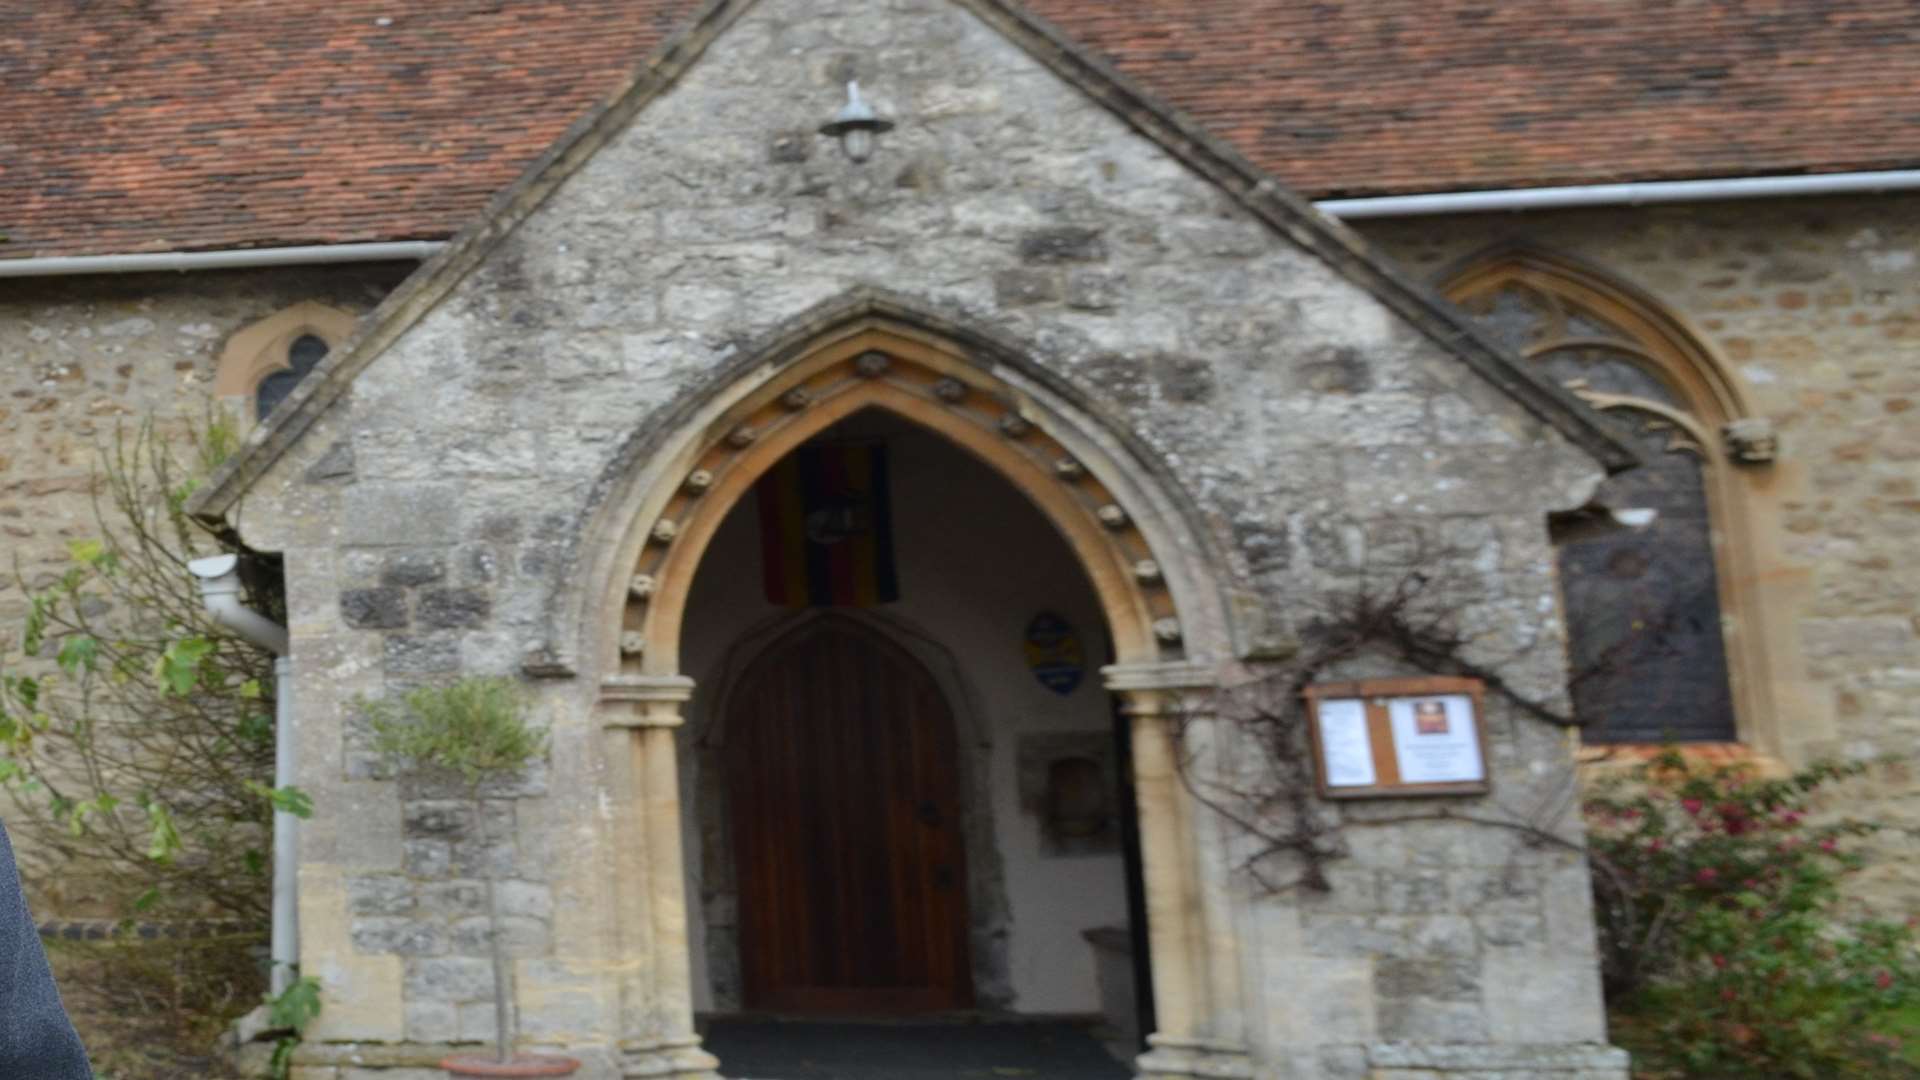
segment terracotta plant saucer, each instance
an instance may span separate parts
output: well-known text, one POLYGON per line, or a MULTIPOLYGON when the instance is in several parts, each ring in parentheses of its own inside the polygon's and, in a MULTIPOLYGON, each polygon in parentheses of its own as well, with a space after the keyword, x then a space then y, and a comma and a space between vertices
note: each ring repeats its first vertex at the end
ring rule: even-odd
POLYGON ((465 1054, 446 1057, 439 1064, 451 1077, 482 1078, 526 1078, 567 1076, 576 1071, 581 1063, 577 1060, 565 1056, 538 1054, 516 1054, 506 1062, 497 1061, 491 1054, 465 1054))

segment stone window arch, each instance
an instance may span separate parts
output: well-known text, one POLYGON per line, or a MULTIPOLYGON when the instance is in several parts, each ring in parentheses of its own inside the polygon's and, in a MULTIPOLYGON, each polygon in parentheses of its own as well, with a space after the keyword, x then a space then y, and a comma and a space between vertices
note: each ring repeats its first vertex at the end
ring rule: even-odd
POLYGON ((292 306, 239 330, 228 341, 219 358, 214 381, 214 395, 253 423, 264 419, 323 358, 352 331, 357 317, 351 313, 309 300, 292 306))
POLYGON ((1605 481, 1595 499, 1610 510, 1653 510, 1653 521, 1637 530, 1570 529, 1560 545, 1560 572, 1569 630, 1570 685, 1589 743, 1742 742, 1764 753, 1796 757, 1795 746, 1818 740, 1813 713, 1790 704, 1805 697, 1787 617, 1794 583, 1771 544, 1774 442, 1770 425, 1752 415, 1740 386, 1698 335, 1653 296, 1575 259, 1529 249, 1508 248, 1480 256, 1448 276, 1441 288, 1492 336, 1618 422, 1640 447, 1647 464, 1605 481))

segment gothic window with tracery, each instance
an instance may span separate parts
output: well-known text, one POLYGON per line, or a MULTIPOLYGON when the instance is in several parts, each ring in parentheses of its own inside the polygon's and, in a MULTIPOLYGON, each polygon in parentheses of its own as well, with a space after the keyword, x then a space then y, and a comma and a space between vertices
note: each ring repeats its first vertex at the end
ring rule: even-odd
POLYGON ((294 305, 237 331, 223 348, 214 377, 214 394, 237 411, 244 409, 256 421, 263 420, 292 393, 296 386, 321 363, 334 344, 346 338, 355 324, 354 314, 311 301, 294 305))
POLYGON ((1568 628, 1571 696, 1587 742, 1731 741, 1737 730, 1722 612, 1722 586, 1716 555, 1713 472, 1725 467, 1713 437, 1724 418, 1714 415, 1709 373, 1690 366, 1670 338, 1637 313, 1517 261, 1503 272, 1498 266, 1464 277, 1451 291, 1454 298, 1502 343, 1614 419, 1642 452, 1646 464, 1605 480, 1594 500, 1611 511, 1653 511, 1651 521, 1637 528, 1591 531, 1559 543, 1559 574, 1568 628))

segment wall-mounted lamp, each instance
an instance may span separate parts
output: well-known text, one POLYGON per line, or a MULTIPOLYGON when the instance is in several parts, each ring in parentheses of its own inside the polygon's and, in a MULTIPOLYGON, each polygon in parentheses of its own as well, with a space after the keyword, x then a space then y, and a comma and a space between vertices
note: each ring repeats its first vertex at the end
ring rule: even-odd
POLYGON ((833 120, 820 128, 820 133, 841 139, 844 152, 853 162, 864 162, 872 153, 874 135, 894 128, 893 122, 878 116, 867 102, 862 99, 857 80, 847 83, 848 99, 833 120))

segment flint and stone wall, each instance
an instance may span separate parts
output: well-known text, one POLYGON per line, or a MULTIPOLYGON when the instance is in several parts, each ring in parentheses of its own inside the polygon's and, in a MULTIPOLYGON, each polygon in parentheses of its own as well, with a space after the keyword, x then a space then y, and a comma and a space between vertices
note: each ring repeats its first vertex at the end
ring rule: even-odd
MULTIPOLYGON (((1024 342, 1110 426, 1132 433, 1169 467, 1231 557, 1217 578, 1252 589, 1278 632, 1325 591, 1445 546, 1459 553, 1438 577, 1476 637, 1473 648, 1525 692, 1556 701, 1564 677, 1544 514, 1580 503, 1599 476, 1588 459, 1354 286, 1243 215, 1232 203, 961 9, 936 0, 829 4, 765 0, 399 340, 256 486, 239 518, 253 544, 286 553, 302 719, 301 780, 321 809, 302 836, 302 955, 330 994, 302 1066, 308 1077, 356 1077, 375 1060, 426 1063, 438 1041, 485 1035, 474 950, 458 900, 485 859, 516 881, 518 1013, 528 1039, 581 1051, 593 1076, 609 1076, 623 1022, 605 957, 616 934, 606 888, 611 839, 591 671, 538 683, 539 718, 554 728, 551 762, 524 787, 498 793, 478 826, 431 788, 387 778, 367 752, 352 700, 460 673, 515 673, 567 591, 618 587, 554 574, 593 560, 572 548, 621 470, 620 449, 783 321, 856 288, 882 286, 924 307, 1024 342), (854 74, 903 122, 864 166, 812 133, 854 74), (416 1050, 352 1050, 347 1042, 413 1044, 416 1050)), ((1432 828, 1354 827, 1340 886, 1323 898, 1257 897, 1243 880, 1226 881, 1245 964, 1245 1024, 1262 1077, 1622 1076, 1622 1058, 1604 1046, 1585 872, 1576 858, 1521 846, 1508 831, 1436 822, 1432 828)), ((1503 801, 1528 806, 1571 782, 1565 733, 1493 707, 1493 773, 1503 801)), ((1192 642, 1232 668, 1227 641, 1192 642)), ((1573 838, 1579 825, 1565 815, 1543 824, 1573 838)))

